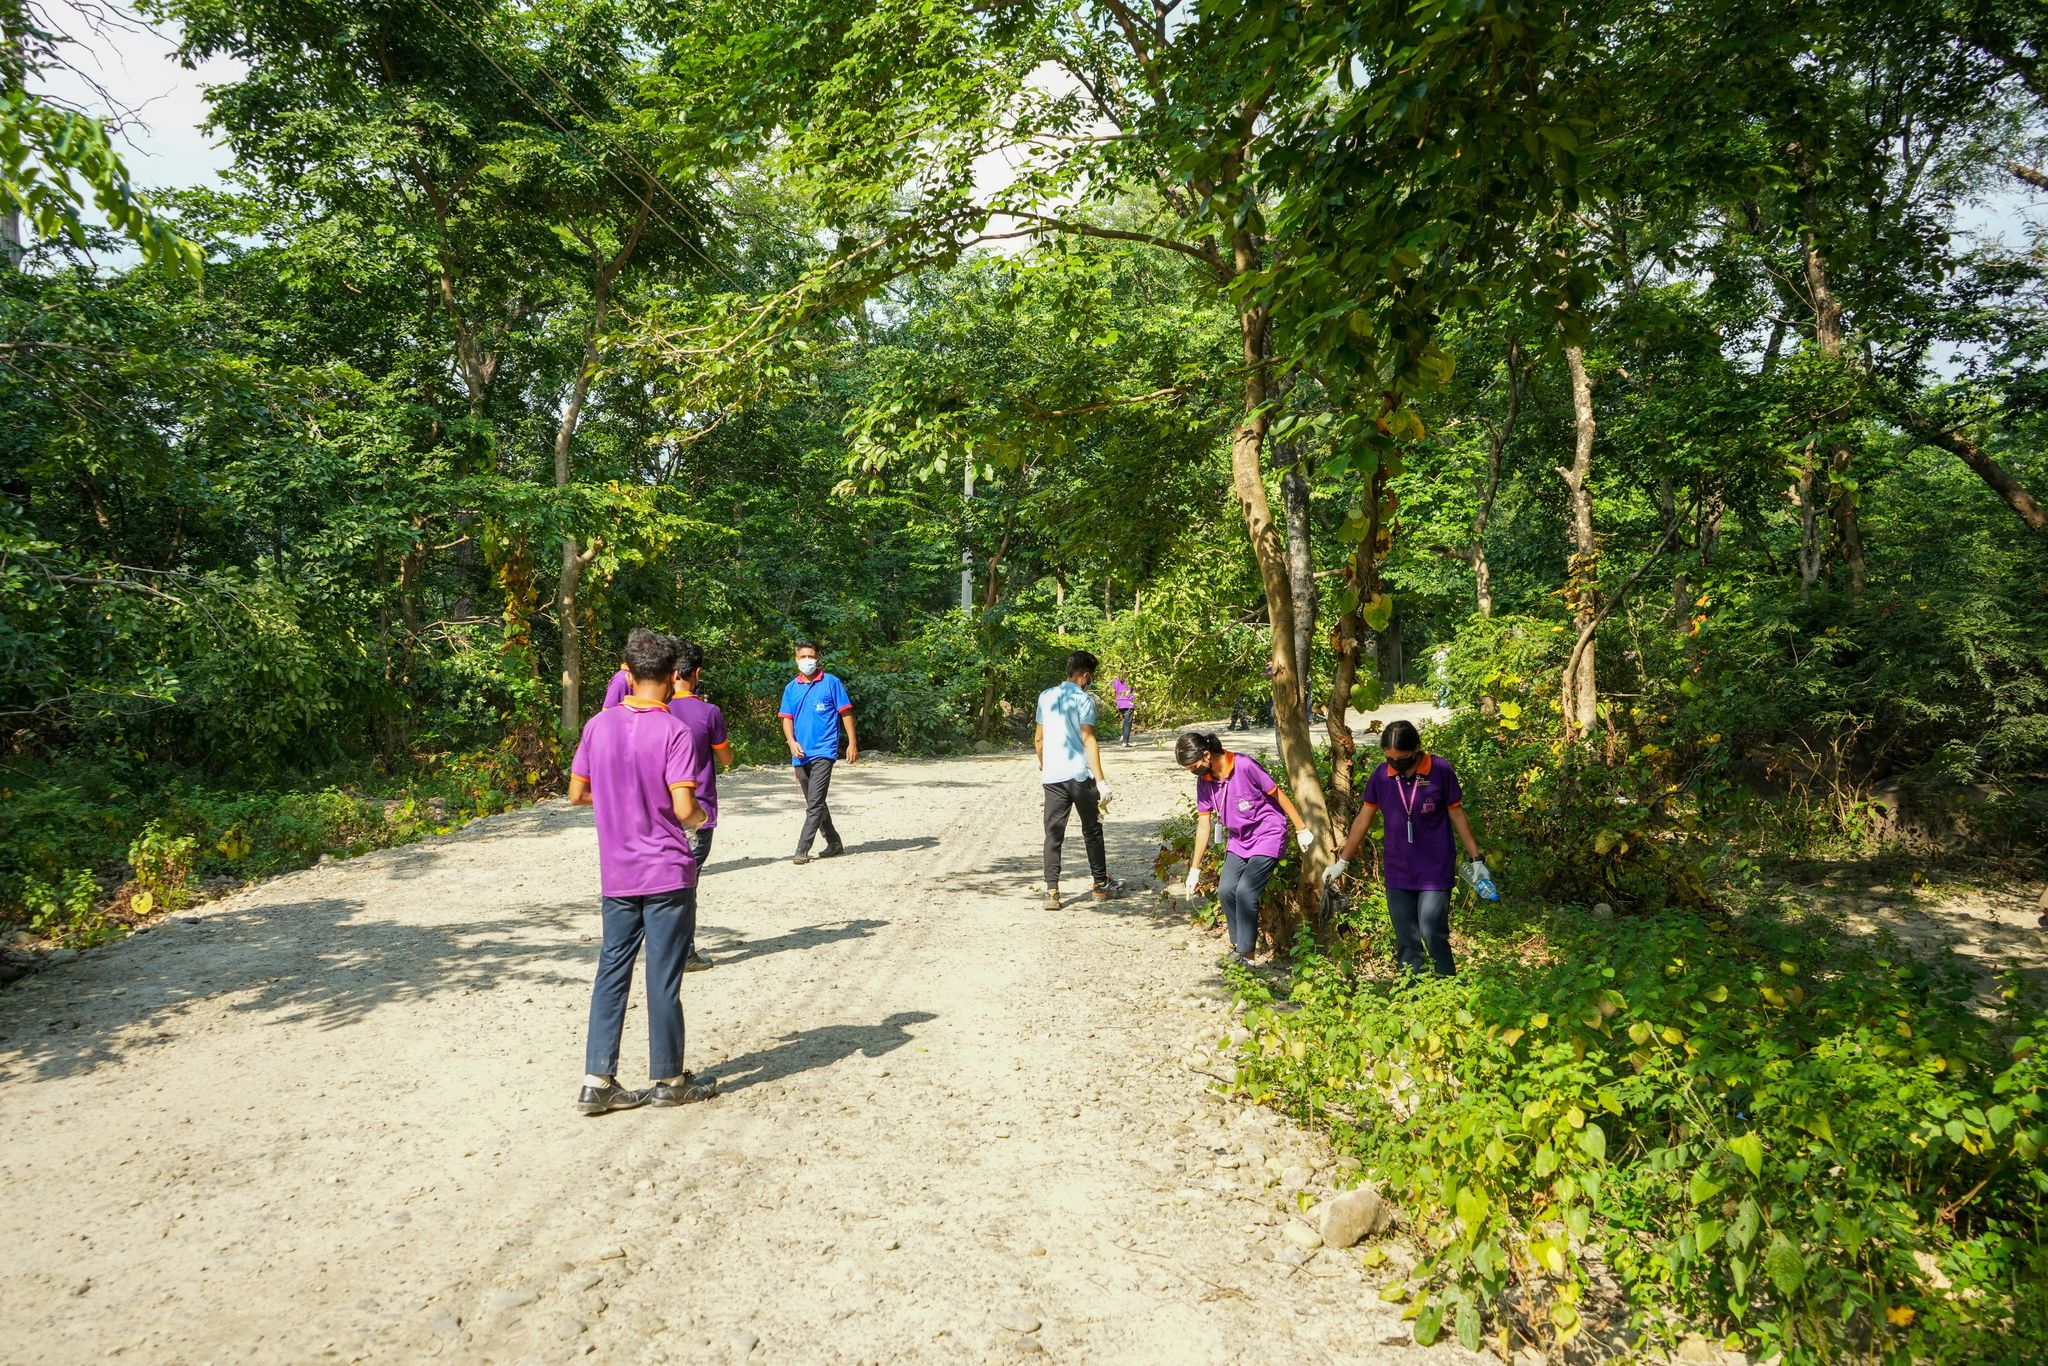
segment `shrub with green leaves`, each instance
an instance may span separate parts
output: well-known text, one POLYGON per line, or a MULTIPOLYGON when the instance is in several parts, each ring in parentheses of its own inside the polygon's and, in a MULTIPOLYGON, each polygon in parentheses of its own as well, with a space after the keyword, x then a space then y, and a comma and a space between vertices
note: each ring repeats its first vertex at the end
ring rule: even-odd
POLYGON ((1757 911, 1732 924, 1674 909, 1651 919, 1615 922, 1560 911, 1499 940, 1469 944, 1457 978, 1408 982, 1363 976, 1355 964, 1320 958, 1297 977, 1288 1011, 1256 1001, 1236 1083, 1241 1092, 1326 1127, 1400 1203, 1425 1247, 1421 1263, 1386 1288, 1427 1343, 1448 1329, 1470 1347, 1502 1339, 1567 1344, 1612 1309, 1625 1309, 1629 1337, 1669 1342, 1687 1326, 1792 1360, 2038 1360, 2048 1353, 2048 1164, 2048 1068, 2038 1050, 2048 1025, 2015 982, 1995 1017, 1977 1014, 1963 968, 1918 961, 1885 942, 1844 942, 1811 921, 1757 911))

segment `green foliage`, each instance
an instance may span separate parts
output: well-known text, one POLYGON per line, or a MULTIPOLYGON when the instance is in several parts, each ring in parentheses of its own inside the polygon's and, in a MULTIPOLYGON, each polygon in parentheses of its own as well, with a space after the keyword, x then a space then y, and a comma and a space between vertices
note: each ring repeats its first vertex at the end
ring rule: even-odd
POLYGON ((1815 922, 1758 909, 1732 926, 1676 910, 1649 921, 1612 924, 1568 907, 1467 944, 1458 978, 1391 982, 1362 975, 1356 960, 1317 959, 1298 975, 1286 1011, 1255 999, 1237 1089, 1328 1128, 1401 1203, 1426 1246, 1426 1258, 1382 1297, 1406 1304, 1419 1342, 1454 1324, 1462 1337, 1507 1326, 1518 1340, 1568 1344, 1597 1312, 1601 1270, 1616 1279, 1637 1333, 1667 1344, 1685 1328, 1739 1336, 1752 1351, 1804 1362, 1863 1352, 1884 1360, 1975 1360, 2048 1351, 2048 1277, 2038 1231, 2048 1211, 2048 1076, 2035 1044, 2048 1024, 2014 987, 1995 1019, 1972 1010, 1969 974, 1956 964, 1925 965, 1890 944, 1840 940, 1815 922))
POLYGON ((129 848, 127 857, 139 892, 135 901, 148 897, 147 904, 137 909, 182 910, 191 897, 198 841, 196 835, 175 835, 163 820, 155 820, 146 825, 129 848))

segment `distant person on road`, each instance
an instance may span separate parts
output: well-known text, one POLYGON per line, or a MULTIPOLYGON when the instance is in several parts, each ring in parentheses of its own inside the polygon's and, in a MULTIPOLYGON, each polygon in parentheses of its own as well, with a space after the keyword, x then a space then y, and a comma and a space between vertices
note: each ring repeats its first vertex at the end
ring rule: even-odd
POLYGON ((683 1067, 684 1033, 680 986, 695 931, 697 870, 688 833, 706 819, 694 795, 699 764, 692 732, 665 705, 674 687, 678 644, 668 637, 645 631, 630 638, 626 656, 634 690, 619 706, 599 711, 586 723, 571 766, 569 802, 594 807, 601 884, 602 944, 593 987, 586 1048, 586 1074, 576 1107, 587 1116, 643 1105, 674 1106, 715 1095, 715 1082, 698 1083, 683 1067), (646 944, 646 980, 651 1088, 630 1091, 616 1083, 618 1052, 635 961, 646 944))
POLYGON ((1096 703, 1087 691, 1099 666, 1096 657, 1083 649, 1067 656, 1067 680, 1041 692, 1037 703, 1034 736, 1044 802, 1044 904, 1047 910, 1060 910, 1061 853, 1070 814, 1078 812, 1092 880, 1091 896, 1098 901, 1120 897, 1125 889, 1108 875, 1101 812, 1111 795, 1095 729, 1096 703))
MULTIPOLYGON (((632 691, 632 681, 630 671, 625 662, 626 657, 622 652, 620 668, 609 681, 603 704, 604 709, 618 706, 632 691)), ((626 647, 631 648, 636 638, 656 634, 644 627, 635 627, 629 633, 626 647)))
POLYGON ((1121 725, 1121 743, 1124 748, 1131 748, 1136 701, 1134 691, 1130 683, 1120 675, 1113 679, 1114 705, 1119 714, 1121 725))
MULTIPOLYGON (((678 643, 675 691, 667 707, 690 731, 696 749, 695 796, 706 818, 691 834, 691 851, 700 875, 709 855, 718 819, 717 771, 733 766, 734 755, 721 709, 700 696, 703 648, 691 640, 678 643)), ((693 947, 685 971, 700 971, 713 964, 693 947)))
POLYGON ((833 769, 840 756, 840 729, 845 728, 845 763, 856 763, 859 755, 852 703, 840 678, 822 671, 817 644, 807 640, 798 642, 794 654, 796 676, 786 684, 778 710, 794 770, 798 773, 807 809, 792 862, 800 865, 810 863, 812 842, 821 833, 826 843, 817 857, 838 857, 845 848, 830 814, 827 802, 833 769))
POLYGON ((1176 740, 1175 761, 1196 777, 1197 824, 1184 895, 1193 899, 1214 823, 1219 819, 1226 832, 1225 855, 1218 891, 1231 940, 1231 953, 1220 962, 1249 967, 1256 949, 1260 900, 1284 850, 1287 830, 1292 825, 1298 845, 1308 849, 1315 841, 1288 796, 1251 756, 1226 750, 1214 734, 1186 731, 1176 740))
POLYGON ((1456 877, 1452 839, 1453 830, 1472 861, 1465 871, 1484 897, 1493 887, 1463 807, 1462 787, 1449 761, 1421 750, 1417 727, 1405 718, 1387 723, 1380 737, 1385 760, 1370 774, 1363 791, 1363 803, 1334 862, 1324 873, 1325 882, 1336 882, 1363 846, 1375 816, 1384 814, 1383 867, 1386 898, 1395 935, 1397 961, 1406 971, 1453 975, 1455 967, 1448 936, 1449 903, 1456 877))

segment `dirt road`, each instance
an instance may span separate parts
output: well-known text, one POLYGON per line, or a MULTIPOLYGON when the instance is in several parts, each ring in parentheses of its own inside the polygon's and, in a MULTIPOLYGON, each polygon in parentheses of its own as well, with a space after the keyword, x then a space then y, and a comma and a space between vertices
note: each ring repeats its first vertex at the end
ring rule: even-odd
MULTIPOLYGON (((553 804, 475 824, 458 836, 317 868, 263 885, 0 992, 0 1359, 25 1362, 355 1359, 706 1361, 1004 1360, 1041 1354, 1072 1361, 1354 1361, 1415 1354, 1355 1252, 1307 1251, 1285 1235, 1294 1186, 1329 1184, 1327 1154, 1302 1134, 1208 1093, 1215 1044, 1233 1023, 1216 987, 1218 940, 1194 934, 1149 891, 1107 906, 1088 902, 1077 828, 1068 839, 1070 905, 1055 915, 1037 903, 1040 801, 1028 755, 842 767, 832 795, 849 856, 798 868, 786 861, 799 819, 793 785, 775 770, 727 777, 716 853, 703 883, 703 943, 718 967, 686 978, 689 1065, 720 1077, 726 1095, 703 1106, 584 1119, 573 1112, 597 928, 595 843, 587 813, 553 804)), ((1156 826, 1188 789, 1155 740, 1109 758, 1121 787, 1109 821, 1112 866, 1136 885, 1149 875, 1156 826)), ((644 1013, 628 1020, 623 1077, 635 1085, 645 1063, 644 1013)))

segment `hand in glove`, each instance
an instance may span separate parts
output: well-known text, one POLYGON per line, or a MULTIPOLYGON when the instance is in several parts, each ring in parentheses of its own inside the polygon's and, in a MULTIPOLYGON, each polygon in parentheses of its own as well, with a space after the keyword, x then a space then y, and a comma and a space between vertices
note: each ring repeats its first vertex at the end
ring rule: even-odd
POLYGON ((1199 869, 1191 867, 1186 879, 1184 889, 1184 899, 1191 899, 1195 897, 1200 875, 1199 869))
POLYGON ((1476 859, 1464 866, 1463 872, 1466 879, 1480 898, 1487 901, 1497 901, 1500 896, 1492 874, 1483 860, 1476 859))
POLYGON ((1339 880, 1348 869, 1348 860, 1340 858, 1328 866, 1323 873, 1323 880, 1326 885, 1333 884, 1339 880))
POLYGON ((1112 787, 1106 779, 1097 779, 1096 784, 1098 791, 1098 805, 1104 807, 1110 803, 1112 796, 1112 787))
POLYGON ((1317 839, 1311 830, 1305 828, 1297 831, 1295 835, 1296 842, 1301 849, 1307 850, 1313 847, 1317 839))

